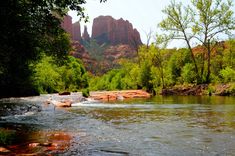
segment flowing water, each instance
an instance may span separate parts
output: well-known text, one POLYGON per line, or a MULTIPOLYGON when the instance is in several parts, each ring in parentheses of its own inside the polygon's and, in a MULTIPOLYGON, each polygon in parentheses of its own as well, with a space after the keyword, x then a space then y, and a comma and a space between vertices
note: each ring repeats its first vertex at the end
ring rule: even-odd
MULTIPOLYGON (((104 103, 100 102, 89 102, 70 108, 55 108, 51 105, 43 104, 52 95, 43 95, 38 97, 4 99, 0 101, 0 111, 1 115, 0 122, 0 129, 11 131, 16 135, 11 139, 5 140, 6 144, 1 145, 11 151, 10 154, 28 153, 34 153, 40 155, 63 155, 120 156, 124 155, 145 156, 168 155, 176 156, 189 155, 235 155, 235 97, 216 97, 186 96, 173 96, 165 97, 159 96, 149 99, 126 100, 117 102, 104 103)), ((4 140, 0 132, 0 139, 4 140)), ((74 94, 71 98, 77 98, 74 94)), ((58 98, 56 94, 53 98, 58 98)))

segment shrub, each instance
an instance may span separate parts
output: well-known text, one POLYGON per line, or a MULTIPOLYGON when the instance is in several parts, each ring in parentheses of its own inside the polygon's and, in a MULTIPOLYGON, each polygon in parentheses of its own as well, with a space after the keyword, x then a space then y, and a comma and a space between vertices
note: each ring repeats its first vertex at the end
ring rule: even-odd
POLYGON ((222 82, 226 82, 224 83, 229 82, 234 82, 235 80, 235 70, 230 67, 226 67, 226 68, 221 70, 220 73, 221 78, 222 76, 222 82))
POLYGON ((82 92, 82 96, 87 98, 88 96, 89 98, 90 92, 89 94, 89 89, 87 88, 85 89, 83 89, 82 92))
POLYGON ((196 73, 195 73, 193 64, 188 63, 183 67, 181 75, 184 81, 184 82, 189 83, 194 83, 196 79, 196 73))

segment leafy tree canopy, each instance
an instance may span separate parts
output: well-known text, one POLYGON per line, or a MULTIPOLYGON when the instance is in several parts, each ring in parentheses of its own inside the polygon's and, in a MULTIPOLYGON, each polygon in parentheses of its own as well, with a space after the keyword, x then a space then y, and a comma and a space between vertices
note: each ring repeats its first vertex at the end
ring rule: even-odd
MULTIPOLYGON (((5 1, 1 1, 0 4, 1 9, 0 14, 1 19, 0 32, 1 36, 0 43, 1 46, 0 51, 0 96, 19 96, 32 94, 36 94, 32 85, 32 81, 29 76, 33 74, 28 65, 39 58, 41 52, 45 52, 62 60, 68 53, 69 47, 69 38, 62 34, 65 32, 61 29, 60 25, 62 18, 67 13, 68 9, 77 11, 78 15, 83 18, 86 17, 82 5, 87 2, 84 0, 9 0, 5 1)), ((106 0, 100 0, 101 2, 106 0)))
POLYGON ((194 67, 197 77, 197 82, 202 84, 203 80, 203 75, 207 76, 205 81, 207 84, 210 80, 211 68, 211 52, 215 49, 216 43, 224 34, 231 36, 234 29, 235 31, 235 22, 234 13, 232 9, 233 1, 229 0, 192 0, 190 6, 185 6, 181 3, 178 3, 174 0, 172 0, 169 6, 168 6, 162 11, 165 13, 166 17, 159 25, 162 30, 166 32, 164 36, 165 40, 175 39, 179 40, 180 39, 184 40, 188 47, 193 61, 194 67), (202 61, 207 63, 207 69, 203 65, 200 70, 193 51, 193 46, 195 46, 195 43, 202 45, 204 49, 203 59, 202 61))

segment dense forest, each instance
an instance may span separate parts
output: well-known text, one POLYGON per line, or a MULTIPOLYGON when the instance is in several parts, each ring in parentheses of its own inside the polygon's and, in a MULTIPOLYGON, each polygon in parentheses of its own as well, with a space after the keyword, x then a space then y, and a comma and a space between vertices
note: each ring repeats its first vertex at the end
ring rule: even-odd
POLYGON ((0 46, 1 44, 0 55, 1 59, 0 66, 0 97, 9 96, 14 96, 33 95, 41 93, 49 93, 65 91, 79 91, 85 88, 89 88, 89 90, 111 90, 134 89, 144 89, 154 94, 158 93, 163 89, 179 85, 197 84, 211 84, 207 92, 213 92, 214 85, 224 83, 229 84, 228 92, 235 93, 235 43, 234 36, 235 24, 234 13, 231 7, 233 5, 232 1, 213 0, 192 0, 191 5, 185 6, 181 3, 177 3, 173 1, 162 11, 166 16, 158 26, 162 33, 156 35, 156 41, 151 44, 143 45, 138 48, 136 57, 131 59, 120 59, 117 67, 100 76, 95 76, 87 72, 83 65, 83 61, 68 55, 71 50, 71 42, 69 37, 61 27, 60 23, 68 11, 68 9, 77 11, 79 16, 86 19, 83 8, 80 6, 86 2, 82 0, 54 1, 37 1, 9 0, 11 1, 1 2, 1 20, 2 22, 0 30, 1 35, 0 46), (172 40, 181 40, 186 44, 185 48, 171 49, 167 48, 167 44, 172 40))

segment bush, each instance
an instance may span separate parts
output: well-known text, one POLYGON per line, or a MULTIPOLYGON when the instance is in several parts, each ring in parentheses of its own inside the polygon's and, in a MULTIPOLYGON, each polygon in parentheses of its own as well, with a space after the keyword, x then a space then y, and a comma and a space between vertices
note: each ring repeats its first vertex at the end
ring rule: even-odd
POLYGON ((42 60, 34 66, 35 68, 34 70, 35 72, 32 79, 34 80, 34 84, 37 88, 40 93, 48 93, 59 92, 68 91, 72 92, 80 90, 80 89, 88 87, 88 77, 85 69, 80 60, 70 56, 63 65, 59 65, 54 61, 52 57, 47 56, 43 56, 42 60))
POLYGON ((235 70, 230 67, 226 67, 226 68, 221 70, 220 73, 221 78, 222 76, 222 82, 226 82, 224 83, 229 82, 234 82, 235 80, 235 70))
POLYGON ((185 65, 182 70, 181 77, 182 77, 184 82, 189 83, 194 83, 196 80, 196 73, 195 73, 193 64, 188 63, 186 64, 185 65))
POLYGON ((88 96, 89 98, 90 92, 89 94, 89 89, 85 88, 87 89, 83 89, 82 92, 82 96, 87 98, 88 96))

